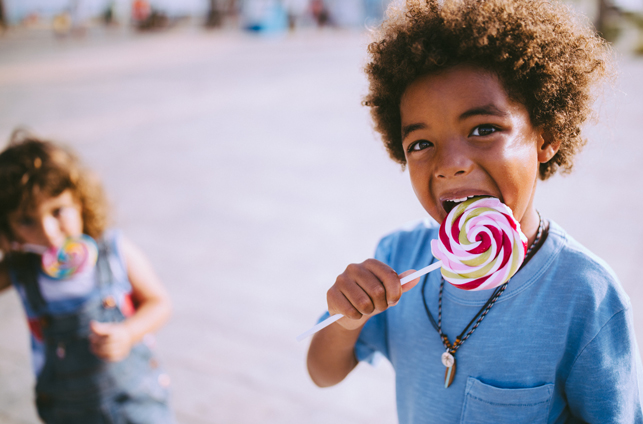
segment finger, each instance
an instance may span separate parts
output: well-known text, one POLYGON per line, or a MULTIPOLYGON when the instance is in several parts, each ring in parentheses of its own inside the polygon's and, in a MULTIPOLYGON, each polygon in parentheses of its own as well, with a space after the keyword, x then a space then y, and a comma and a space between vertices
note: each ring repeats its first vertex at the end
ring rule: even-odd
POLYGON ((355 265, 354 268, 348 267, 347 269, 347 273, 368 296, 373 304, 375 310, 380 311, 386 310, 388 306, 386 288, 381 280, 363 264, 355 265))
POLYGON ((103 359, 111 360, 114 358, 119 356, 119 352, 123 350, 117 343, 111 342, 99 342, 91 345, 92 352, 97 356, 103 359))
POLYGON ((346 273, 339 276, 336 283, 337 287, 345 297, 361 315, 368 315, 374 312, 375 306, 370 296, 365 291, 362 286, 365 283, 355 281, 354 277, 346 273))
POLYGON ((97 352, 103 352, 109 350, 111 346, 112 346, 114 342, 109 337, 105 337, 99 336, 100 337, 95 337, 91 338, 90 336, 90 344, 94 350, 95 348, 97 352))
POLYGON ((94 335, 101 336, 108 336, 111 334, 112 330, 112 325, 108 323, 102 323, 95 321, 91 321, 90 324, 90 329, 94 335))
POLYGON ((397 274, 392 268, 382 262, 372 259, 370 259, 364 262, 364 266, 372 273, 373 273, 383 286, 385 291, 386 303, 386 307, 396 304, 399 300, 402 294, 402 290, 399 276, 397 274))
POLYGON ((362 318, 363 314, 358 311, 345 296, 337 287, 333 286, 327 293, 327 299, 329 307, 329 313, 333 315, 340 313, 346 317, 354 320, 358 320, 362 318))
POLYGON ((104 343, 100 341, 90 341, 90 348, 92 352, 93 353, 97 356, 102 358, 106 355, 107 350, 104 343))
POLYGON ((108 338, 108 336, 103 336, 92 333, 90 333, 89 337, 90 343, 95 344, 105 343, 105 342, 108 338))
MULTIPOLYGON (((401 290, 403 294, 404 293, 410 290, 417 285, 420 281, 421 277, 419 277, 401 286, 401 290)), ((411 274, 416 270, 412 269, 399 274, 399 278, 401 279, 411 274)))
POLYGON ((104 360, 109 361, 114 361, 117 356, 114 352, 110 350, 103 349, 101 350, 93 350, 93 353, 98 357, 104 360))

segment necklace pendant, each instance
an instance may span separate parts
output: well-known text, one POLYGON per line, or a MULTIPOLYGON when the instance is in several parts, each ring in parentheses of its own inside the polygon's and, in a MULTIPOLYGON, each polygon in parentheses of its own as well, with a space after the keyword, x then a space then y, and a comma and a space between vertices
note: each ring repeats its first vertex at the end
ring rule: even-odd
POLYGON ((456 371, 456 362, 454 356, 449 352, 447 351, 442 354, 442 364, 446 367, 445 374, 445 388, 448 388, 452 383, 454 379, 456 371))
POLYGON ((455 360, 455 359, 451 353, 447 350, 442 354, 441 359, 442 362, 444 366, 448 368, 452 366, 454 364, 455 360))

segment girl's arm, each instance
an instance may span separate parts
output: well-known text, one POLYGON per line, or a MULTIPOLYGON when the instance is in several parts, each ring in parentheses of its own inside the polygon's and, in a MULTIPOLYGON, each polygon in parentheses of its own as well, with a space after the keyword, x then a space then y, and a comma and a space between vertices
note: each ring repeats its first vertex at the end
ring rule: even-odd
POLYGON ((121 323, 105 323, 91 322, 92 335, 90 336, 94 353, 106 360, 117 361, 126 358, 132 346, 141 340, 147 334, 153 332, 162 326, 170 316, 171 310, 171 303, 167 292, 144 254, 128 240, 123 237, 121 245, 125 258, 128 276, 132 286, 132 295, 136 310, 134 314, 121 323))
POLYGON ((331 325, 314 335, 308 352, 307 363, 309 373, 314 383, 321 387, 331 386, 340 382, 354 369, 358 362, 354 352, 355 344, 363 327, 369 318, 397 304, 403 292, 410 290, 419 282, 418 278, 401 287, 400 278, 411 274, 415 270, 409 270, 399 275, 387 265, 374 259, 370 259, 362 263, 349 265, 343 274, 338 277, 335 283, 328 292, 328 310, 331 315, 341 313, 345 317, 338 320, 336 325, 331 325))
MULTIPOLYGON (((11 286, 11 282, 9 274, 9 270, 6 261, 0 260, 0 292, 1 292, 11 286)), ((0 233, 0 249, 4 252, 9 252, 9 242, 4 234, 0 233)))
POLYGON ((6 263, 1 261, 0 262, 0 292, 1 292, 10 287, 11 285, 8 268, 6 263))

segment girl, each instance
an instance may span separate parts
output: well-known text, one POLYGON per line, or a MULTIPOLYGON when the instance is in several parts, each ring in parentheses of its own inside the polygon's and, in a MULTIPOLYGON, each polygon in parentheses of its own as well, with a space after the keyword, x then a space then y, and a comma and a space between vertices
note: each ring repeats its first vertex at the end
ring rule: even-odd
POLYGON ((590 112, 593 85, 609 74, 610 56, 605 42, 575 18, 567 7, 545 0, 408 0, 405 6, 390 11, 378 37, 369 47, 371 60, 366 69, 371 85, 365 101, 392 159, 407 167, 416 197, 433 219, 383 237, 373 259, 348 266, 328 292, 328 311, 345 317, 315 335, 309 348, 308 367, 312 380, 320 386, 337 385, 361 361, 371 361, 377 352, 392 362, 396 375, 397 407, 400 423, 643 423, 643 371, 633 329, 632 306, 611 269, 552 221, 542 218, 533 205, 538 178, 545 180, 559 169, 570 171, 574 155, 584 143, 580 129, 590 112), (521 269, 505 284, 495 290, 465 291, 445 282, 437 271, 400 287, 401 271, 419 269, 434 261, 429 243, 438 237, 438 226, 455 206, 474 196, 493 196, 509 206, 527 238, 529 249, 521 269))
POLYGON ((26 312, 31 332, 33 361, 36 377, 36 407, 43 422, 60 424, 125 423, 172 423, 173 419, 168 404, 168 376, 163 374, 145 342, 150 340, 148 334, 159 328, 170 315, 170 303, 168 295, 144 255, 117 231, 106 229, 106 204, 100 184, 70 151, 47 141, 42 141, 20 132, 15 132, 8 146, 0 155, 0 291, 13 285, 18 291, 26 312), (93 237, 98 242, 98 257, 96 266, 65 279, 55 280, 42 273, 40 255, 31 252, 61 246, 68 237, 78 237, 84 234, 93 237))

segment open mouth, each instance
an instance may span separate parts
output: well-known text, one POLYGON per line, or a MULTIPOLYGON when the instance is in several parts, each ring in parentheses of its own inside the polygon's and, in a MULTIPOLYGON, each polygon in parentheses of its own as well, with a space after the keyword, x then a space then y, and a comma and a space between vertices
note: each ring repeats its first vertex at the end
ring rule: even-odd
POLYGON ((468 196, 460 198, 445 200, 442 201, 442 206, 444 210, 445 210, 447 214, 451 212, 455 207, 459 205, 459 204, 471 199, 476 198, 488 197, 490 196, 478 195, 470 195, 472 196, 468 196))

